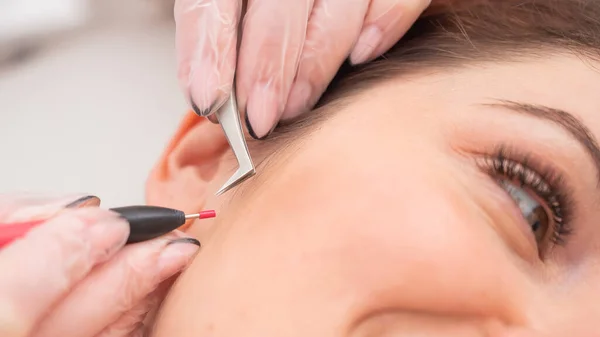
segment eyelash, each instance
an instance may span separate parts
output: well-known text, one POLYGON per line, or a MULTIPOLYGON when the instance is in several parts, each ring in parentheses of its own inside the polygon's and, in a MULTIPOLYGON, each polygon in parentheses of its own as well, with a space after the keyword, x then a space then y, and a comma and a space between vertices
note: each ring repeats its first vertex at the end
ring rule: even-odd
POLYGON ((527 188, 543 201, 545 207, 551 212, 552 226, 552 235, 551 240, 554 244, 563 245, 572 233, 571 222, 573 211, 572 193, 556 169, 542 164, 531 156, 508 147, 502 146, 490 151, 491 155, 485 156, 479 160, 480 166, 492 176, 499 176, 511 181, 520 183, 520 187, 527 188))

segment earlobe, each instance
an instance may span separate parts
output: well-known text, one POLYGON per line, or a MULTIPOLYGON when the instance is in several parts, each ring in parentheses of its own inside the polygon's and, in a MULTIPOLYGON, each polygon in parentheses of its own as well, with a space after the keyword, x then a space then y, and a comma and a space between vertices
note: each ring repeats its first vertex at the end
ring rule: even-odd
POLYGON ((179 127, 177 132, 163 153, 160 159, 152 171, 146 185, 146 197, 148 204, 176 208, 188 213, 196 212, 202 209, 211 192, 210 185, 217 174, 224 153, 228 150, 227 141, 219 125, 213 124, 206 119, 189 112, 179 127))

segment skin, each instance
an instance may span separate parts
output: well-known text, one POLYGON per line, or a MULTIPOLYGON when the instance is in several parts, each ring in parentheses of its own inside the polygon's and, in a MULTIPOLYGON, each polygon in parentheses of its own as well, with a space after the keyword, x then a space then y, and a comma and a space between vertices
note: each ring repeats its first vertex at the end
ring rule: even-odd
POLYGON ((600 132, 600 100, 596 89, 600 86, 600 74, 577 56, 557 56, 508 64, 483 64, 455 71, 412 75, 374 86, 335 112, 317 128, 304 131, 277 156, 268 157, 269 151, 259 151, 258 161, 268 158, 257 176, 233 192, 218 198, 212 196, 234 166, 224 146, 206 144, 224 144, 217 127, 199 119, 187 119, 149 180, 149 201, 190 209, 217 208, 218 218, 193 225, 189 231, 203 242, 203 249, 172 289, 162 308, 151 336, 349 336, 591 336, 598 332, 595 318, 600 316, 600 235, 596 168, 589 154, 568 132, 553 123, 506 109, 483 105, 499 98, 567 110, 582 121, 596 137, 600 132), (552 246, 541 259, 532 233, 512 198, 474 161, 502 144, 531 155, 556 168, 571 187, 577 210, 570 224, 573 231, 564 245, 552 246))

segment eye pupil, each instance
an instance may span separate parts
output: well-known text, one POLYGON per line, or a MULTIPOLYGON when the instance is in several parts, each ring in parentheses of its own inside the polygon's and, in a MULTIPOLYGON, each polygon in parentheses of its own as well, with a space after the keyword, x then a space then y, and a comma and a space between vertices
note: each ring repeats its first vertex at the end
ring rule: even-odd
POLYGON ((531 225, 533 226, 531 226, 533 231, 536 232, 539 230, 540 226, 540 221, 538 220, 536 221, 531 225))
POLYGON ((527 219, 535 235, 538 244, 542 244, 547 234, 549 227, 550 227, 549 220, 546 210, 540 205, 535 208, 527 217, 527 219))

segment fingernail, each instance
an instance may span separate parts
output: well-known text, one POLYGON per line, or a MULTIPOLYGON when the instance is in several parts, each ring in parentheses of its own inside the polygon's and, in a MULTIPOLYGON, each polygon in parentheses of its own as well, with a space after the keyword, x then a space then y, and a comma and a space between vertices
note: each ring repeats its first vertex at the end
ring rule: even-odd
POLYGON ((177 272, 186 267, 198 251, 200 247, 200 242, 193 238, 185 237, 187 238, 180 238, 170 241, 165 247, 158 260, 158 267, 163 277, 167 277, 177 272))
POLYGON ((249 121, 248 114, 246 113, 244 117, 244 120, 249 133, 251 137, 255 139, 259 139, 253 129, 252 126, 249 121))
MULTIPOLYGON (((118 215, 110 213, 111 214, 101 214, 95 217, 94 221, 88 229, 88 235, 93 247, 90 251, 95 251, 100 252, 101 256, 95 257, 98 261, 103 261, 110 257, 115 252, 124 246, 129 236, 130 228, 126 220, 122 219, 118 215)), ((104 211, 98 209, 99 212, 104 211)))
POLYGON ((226 101, 226 99, 221 99, 214 102, 206 109, 201 109, 197 106, 193 100, 191 100, 191 106, 194 112, 198 115, 202 117, 206 117, 214 123, 218 123, 216 121, 216 117, 214 116, 214 112, 215 112, 221 108, 226 101))
POLYGON ((198 116, 202 117, 206 117, 210 114, 211 110, 212 104, 206 109, 200 109, 192 99, 191 101, 191 105, 192 109, 198 116))
POLYGON ((101 201, 97 196, 89 195, 88 196, 84 196, 66 205, 65 208, 77 208, 95 206, 99 206, 101 202, 101 201))
POLYGON ((310 102, 312 91, 312 86, 308 82, 304 81, 300 81, 295 83, 292 88, 281 119, 289 119, 294 118, 310 109, 313 103, 310 102))
POLYGON ((375 25, 370 25, 364 29, 361 33, 353 50, 350 55, 350 62, 355 65, 362 63, 368 60, 372 55, 375 50, 381 42, 383 37, 380 29, 375 25))
POLYGON ((265 139, 274 129, 283 111, 279 105, 276 93, 266 84, 260 83, 255 85, 251 94, 248 99, 246 111, 246 122, 250 135, 254 138, 260 140, 265 139))
POLYGON ((201 245, 201 244, 197 239, 189 237, 183 237, 185 238, 181 238, 175 239, 171 241, 166 245, 169 245, 179 243, 188 243, 196 245, 200 247, 201 245))

